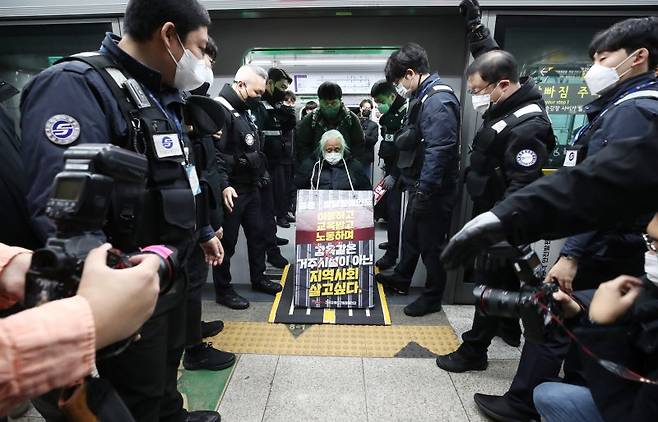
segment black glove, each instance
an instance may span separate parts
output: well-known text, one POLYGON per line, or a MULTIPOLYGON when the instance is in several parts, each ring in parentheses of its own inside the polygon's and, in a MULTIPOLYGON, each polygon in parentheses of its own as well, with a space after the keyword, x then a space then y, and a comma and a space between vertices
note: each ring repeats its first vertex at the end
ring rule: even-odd
POLYGON ((417 192, 414 196, 412 201, 412 215, 416 217, 427 216, 431 211, 430 200, 430 196, 422 192, 417 192))
POLYGON ((441 260, 445 268, 450 269, 455 268, 484 249, 500 241, 505 240, 505 235, 502 224, 499 218, 491 212, 487 212, 479 215, 469 222, 456 234, 451 239, 441 256, 441 260))
POLYGON ((472 30, 476 27, 481 24, 481 12, 479 2, 476 0, 462 0, 459 6, 459 10, 461 15, 465 18, 469 30, 472 30))

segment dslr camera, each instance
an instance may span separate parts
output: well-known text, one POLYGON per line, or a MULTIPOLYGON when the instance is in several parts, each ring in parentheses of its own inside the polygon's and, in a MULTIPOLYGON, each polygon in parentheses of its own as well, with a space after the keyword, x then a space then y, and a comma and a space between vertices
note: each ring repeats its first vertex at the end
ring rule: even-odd
POLYGON ((140 250, 136 245, 135 230, 139 225, 141 216, 141 203, 144 195, 148 168, 147 159, 142 155, 108 144, 86 144, 69 148, 64 154, 65 161, 64 170, 55 177, 53 190, 46 208, 46 214, 55 222, 56 234, 48 239, 45 247, 34 252, 26 280, 25 306, 30 308, 52 301, 75 295, 79 286, 85 259, 91 250, 103 244, 106 236, 116 249, 109 251, 107 265, 113 268, 125 268, 131 266, 129 257, 142 253, 153 253, 161 258, 159 271, 161 295, 167 292, 173 283, 177 254, 174 248, 162 245, 154 245, 140 250), (130 251, 132 255, 125 255, 119 250, 130 251))
POLYGON ((547 332, 553 330, 556 325, 553 320, 553 316, 560 317, 561 309, 558 303, 553 299, 553 294, 559 290, 559 284, 554 280, 548 283, 544 283, 541 277, 542 271, 541 261, 535 252, 528 245, 517 249, 521 253, 514 259, 513 268, 521 284, 520 291, 509 291, 493 288, 483 285, 476 286, 473 291, 478 309, 486 315, 513 318, 521 318, 525 331, 526 338, 539 343, 543 342, 547 332))

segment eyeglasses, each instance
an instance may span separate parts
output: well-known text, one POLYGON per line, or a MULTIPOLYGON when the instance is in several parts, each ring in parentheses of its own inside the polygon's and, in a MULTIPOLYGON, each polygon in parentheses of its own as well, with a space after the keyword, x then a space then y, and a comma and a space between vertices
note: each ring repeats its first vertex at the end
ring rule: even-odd
POLYGON ((645 242, 647 249, 648 250, 652 252, 658 252, 658 239, 653 238, 647 234, 642 234, 643 238, 645 242))
POLYGON ((494 82, 490 83, 484 87, 476 91, 469 90, 468 93, 468 94, 473 95, 478 95, 489 87, 495 83, 492 83, 494 82))

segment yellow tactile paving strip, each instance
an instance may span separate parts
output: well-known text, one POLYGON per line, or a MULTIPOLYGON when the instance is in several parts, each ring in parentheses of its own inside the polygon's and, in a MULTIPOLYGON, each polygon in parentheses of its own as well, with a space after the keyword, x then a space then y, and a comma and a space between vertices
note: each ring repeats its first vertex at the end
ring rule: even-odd
POLYGON ((407 325, 391 326, 318 325, 309 326, 296 338, 291 334, 286 325, 261 322, 226 322, 224 330, 212 340, 220 349, 236 353, 313 356, 378 357, 392 357, 410 342, 415 342, 437 354, 445 354, 454 351, 459 343, 451 326, 411 326, 407 325))

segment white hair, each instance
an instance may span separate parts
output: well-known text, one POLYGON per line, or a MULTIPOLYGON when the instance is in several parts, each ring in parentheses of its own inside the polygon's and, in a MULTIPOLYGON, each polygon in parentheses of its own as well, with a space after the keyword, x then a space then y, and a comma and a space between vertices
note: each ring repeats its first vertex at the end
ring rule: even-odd
POLYGON ((252 76, 256 76, 261 78, 267 80, 268 76, 267 72, 261 67, 253 64, 248 64, 240 67, 236 73, 234 80, 237 81, 248 82, 252 76))
POLYGON ((319 148, 320 152, 324 151, 326 144, 329 140, 338 139, 341 145, 341 150, 344 152, 348 151, 349 149, 343 136, 341 132, 335 129, 333 129, 325 132, 322 136, 319 142, 319 148))

